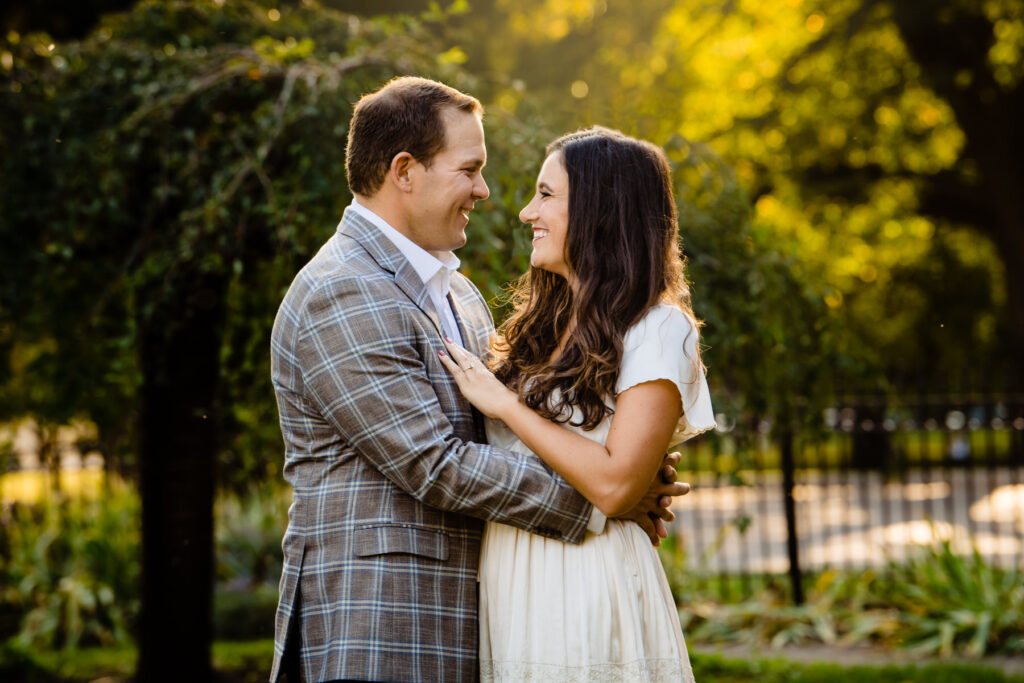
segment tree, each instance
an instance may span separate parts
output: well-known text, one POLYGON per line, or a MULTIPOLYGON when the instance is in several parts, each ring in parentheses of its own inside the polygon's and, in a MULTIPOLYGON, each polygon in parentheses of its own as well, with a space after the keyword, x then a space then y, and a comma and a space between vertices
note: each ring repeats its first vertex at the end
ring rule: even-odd
POLYGON ((1024 186, 1024 136, 1018 122, 1024 119, 1024 61, 1020 56, 1024 45, 1024 3, 1007 0, 982 4, 951 0, 925 7, 912 3, 893 3, 893 18, 906 45, 932 89, 950 105, 967 140, 956 165, 923 178, 922 212, 974 227, 994 242, 1004 264, 1011 350, 1016 348, 1016 389, 1024 387, 1024 367, 1019 351, 1024 345, 1024 197, 1019 189, 1024 186))
POLYGON ((258 451, 227 462, 250 476, 280 467, 280 443, 267 364, 269 329, 279 300, 291 277, 330 233, 348 199, 344 178, 344 143, 352 102, 396 73, 418 72, 464 85, 462 74, 442 59, 418 21, 403 17, 366 22, 310 4, 280 8, 253 2, 141 2, 128 14, 110 16, 85 41, 53 44, 47 35, 11 35, 1 50, 0 137, 6 151, 0 169, 4 275, 0 285, 0 342, 3 346, 0 403, 8 416, 28 411, 51 416, 84 415, 97 420, 102 431, 133 430, 143 505, 143 606, 138 677, 142 680, 208 679, 212 577, 212 503, 216 455, 233 449, 231 438, 255 427, 258 451), (18 396, 18 388, 44 386, 37 399, 18 396))
POLYGON ((133 4, 132 0, 51 0, 45 3, 35 2, 28 0, 9 0, 0 12, 0 24, 5 32, 14 31, 20 34, 40 31, 44 31, 54 38, 60 40, 79 39, 84 37, 94 28, 102 15, 113 12, 126 10, 133 4))
MULTIPOLYGON (((767 3, 671 1, 637 4, 543 0, 515 3, 477 2, 449 38, 463 46, 475 68, 509 74, 496 99, 545 101, 559 125, 569 128, 593 121, 622 128, 664 144, 676 134, 708 144, 731 166, 754 203, 753 221, 771 233, 770 241, 791 258, 802 282, 816 283, 842 333, 836 341, 848 362, 833 371, 849 390, 947 388, 948 377, 983 382, 978 365, 987 365, 989 376, 1016 377, 1017 388, 1024 385, 1019 354, 1023 338, 1019 191, 1019 138, 1012 123, 1019 115, 1023 2, 1014 0, 977 3, 955 0, 926 5, 865 0, 826 3, 813 0, 767 3), (971 271, 970 292, 921 289, 938 263, 949 264, 948 276, 971 271)), ((708 326, 709 338, 731 333, 708 326)))
MULTIPOLYGON (((278 303, 292 277, 329 235, 349 198, 344 179, 344 143, 353 102, 397 72, 435 76, 486 100, 491 198, 473 215, 469 245, 459 253, 465 270, 500 311, 495 295, 528 264, 529 238, 516 216, 531 192, 545 144, 568 126, 556 107, 501 75, 471 76, 472 52, 436 39, 456 18, 436 9, 420 17, 357 18, 306 2, 275 7, 260 1, 147 0, 125 14, 109 16, 81 42, 53 43, 48 35, 9 33, 0 50, 0 141, 7 152, 0 160, 0 240, 0 415, 86 416, 98 422, 101 438, 114 433, 138 466, 143 497, 143 608, 139 678, 202 678, 208 675, 212 495, 217 467, 221 483, 237 485, 278 472, 281 444, 268 367, 268 335, 278 303), (162 670, 156 664, 168 660, 179 668, 162 670)), ((713 149, 681 135, 678 117, 668 120, 661 138, 674 165, 698 312, 708 323, 706 340, 713 346, 712 378, 721 398, 751 413, 792 413, 793 385, 809 396, 826 394, 830 378, 819 367, 834 362, 837 333, 827 303, 831 290, 817 285, 786 246, 760 199, 752 208, 743 167, 736 174, 713 149)))

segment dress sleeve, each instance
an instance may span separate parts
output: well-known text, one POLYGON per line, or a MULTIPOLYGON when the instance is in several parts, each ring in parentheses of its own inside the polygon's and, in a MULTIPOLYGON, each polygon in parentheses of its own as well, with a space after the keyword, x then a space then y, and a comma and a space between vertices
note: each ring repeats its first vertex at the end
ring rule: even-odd
POLYGON ((616 395, 638 384, 665 378, 676 384, 682 400, 683 410, 672 439, 671 444, 679 443, 716 426, 704 371, 697 365, 697 331, 684 313, 675 306, 663 304, 654 307, 626 333, 623 344, 623 358, 616 386, 616 395))

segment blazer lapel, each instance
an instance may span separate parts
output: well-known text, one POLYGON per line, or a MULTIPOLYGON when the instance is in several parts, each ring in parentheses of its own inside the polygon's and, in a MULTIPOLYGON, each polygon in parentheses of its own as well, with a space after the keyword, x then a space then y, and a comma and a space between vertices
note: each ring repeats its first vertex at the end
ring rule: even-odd
POLYGON ((337 231, 355 240, 383 270, 392 274, 399 289, 430 319, 440 336, 444 336, 439 315, 430 299, 425 287, 412 266, 392 242, 374 226, 357 213, 346 209, 337 231))
POLYGON ((471 317, 467 315, 464 305, 457 296, 454 296, 451 290, 448 295, 448 301, 452 308, 465 348, 475 355, 482 357, 486 356, 489 349, 487 348, 486 339, 482 339, 479 332, 471 322, 471 317))
POLYGON ((399 288, 429 317, 440 336, 444 336, 439 315, 418 275, 408 261, 403 258, 402 263, 395 275, 395 281, 399 288))

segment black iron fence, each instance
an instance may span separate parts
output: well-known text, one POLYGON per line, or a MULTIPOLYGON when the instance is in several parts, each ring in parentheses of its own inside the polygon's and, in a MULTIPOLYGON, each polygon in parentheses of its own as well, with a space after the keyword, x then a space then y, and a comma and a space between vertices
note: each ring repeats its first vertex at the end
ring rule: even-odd
POLYGON ((800 576, 825 570, 876 567, 907 558, 917 547, 948 539, 955 552, 979 552, 990 563, 1001 566, 1024 565, 1024 395, 969 395, 908 400, 861 399, 844 402, 824 412, 822 429, 790 432, 763 420, 747 425, 722 424, 713 432, 685 446, 681 470, 694 490, 676 503, 675 544, 696 580, 714 582, 727 600, 765 580, 777 582, 788 574, 795 601, 802 601, 800 576))

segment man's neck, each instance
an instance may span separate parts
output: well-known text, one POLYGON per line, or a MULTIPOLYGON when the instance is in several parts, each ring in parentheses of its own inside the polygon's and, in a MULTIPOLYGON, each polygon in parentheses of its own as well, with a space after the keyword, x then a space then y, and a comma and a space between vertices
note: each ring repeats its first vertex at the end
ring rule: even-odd
POLYGON ((388 223, 393 228, 405 236, 412 240, 406 227, 402 212, 396 207, 395 202, 383 197, 381 192, 371 197, 354 192, 354 196, 359 205, 371 211, 388 223))

